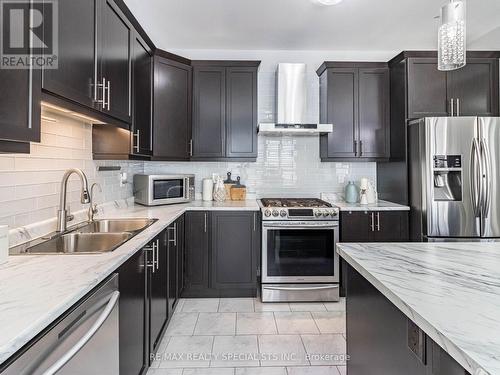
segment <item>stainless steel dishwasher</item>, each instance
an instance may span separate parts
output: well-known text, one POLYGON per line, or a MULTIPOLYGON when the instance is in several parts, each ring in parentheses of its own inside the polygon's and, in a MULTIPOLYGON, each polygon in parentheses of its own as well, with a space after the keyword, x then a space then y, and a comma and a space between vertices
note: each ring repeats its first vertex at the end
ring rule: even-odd
POLYGON ((118 304, 119 300, 118 281, 118 275, 114 274, 111 278, 100 287, 30 347, 8 367, 3 371, 1 375, 20 375, 37 374, 50 375, 54 374, 63 375, 78 375, 101 374, 112 375, 119 374, 119 323, 118 304))

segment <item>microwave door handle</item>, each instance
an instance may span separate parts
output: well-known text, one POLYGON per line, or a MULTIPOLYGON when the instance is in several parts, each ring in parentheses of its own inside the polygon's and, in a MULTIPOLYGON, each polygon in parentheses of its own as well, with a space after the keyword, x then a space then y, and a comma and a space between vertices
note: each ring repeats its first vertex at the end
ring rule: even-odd
POLYGON ((82 336, 80 340, 63 355, 60 359, 56 361, 53 365, 43 372, 43 375, 51 375, 55 374, 75 356, 90 340, 97 332, 105 322, 112 312, 117 303, 119 299, 120 293, 119 291, 114 291, 111 295, 107 304, 105 308, 98 318, 89 330, 82 336))
POLYGON ((190 189, 189 182, 189 178, 184 178, 184 199, 188 199, 189 197, 189 187, 190 189))

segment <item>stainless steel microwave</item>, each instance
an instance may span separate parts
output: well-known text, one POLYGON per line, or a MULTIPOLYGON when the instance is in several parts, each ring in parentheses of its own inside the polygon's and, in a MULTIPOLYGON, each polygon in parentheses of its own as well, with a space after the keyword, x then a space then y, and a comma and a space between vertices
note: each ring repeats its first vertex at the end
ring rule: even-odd
POLYGON ((134 192, 135 202, 143 205, 150 206, 172 204, 189 202, 195 199, 195 175, 163 175, 141 174, 136 174, 134 177, 134 192))

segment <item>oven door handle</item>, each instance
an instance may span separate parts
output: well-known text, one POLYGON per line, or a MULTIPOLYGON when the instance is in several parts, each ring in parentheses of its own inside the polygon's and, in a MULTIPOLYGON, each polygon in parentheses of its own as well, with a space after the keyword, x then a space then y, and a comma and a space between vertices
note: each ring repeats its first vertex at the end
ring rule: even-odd
POLYGON ((272 290, 294 291, 304 291, 315 290, 336 289, 340 287, 337 285, 324 285, 326 286, 322 286, 306 287, 308 286, 300 287, 293 287, 273 286, 263 286, 263 289, 272 290))
POLYGON ((338 228, 338 224, 330 224, 320 225, 316 224, 312 225, 303 224, 293 225, 279 225, 273 224, 271 225, 263 223, 262 225, 264 229, 276 230, 289 229, 330 229, 332 230, 338 228))

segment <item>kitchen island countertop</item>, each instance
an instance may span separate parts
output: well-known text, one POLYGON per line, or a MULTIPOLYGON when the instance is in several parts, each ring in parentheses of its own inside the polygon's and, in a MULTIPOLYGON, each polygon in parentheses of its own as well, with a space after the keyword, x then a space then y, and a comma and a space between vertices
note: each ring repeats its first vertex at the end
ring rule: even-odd
POLYGON ((500 243, 351 243, 338 245, 337 249, 342 258, 366 279, 403 313, 416 324, 464 368, 474 375, 487 374, 496 375, 500 373, 500 243))

